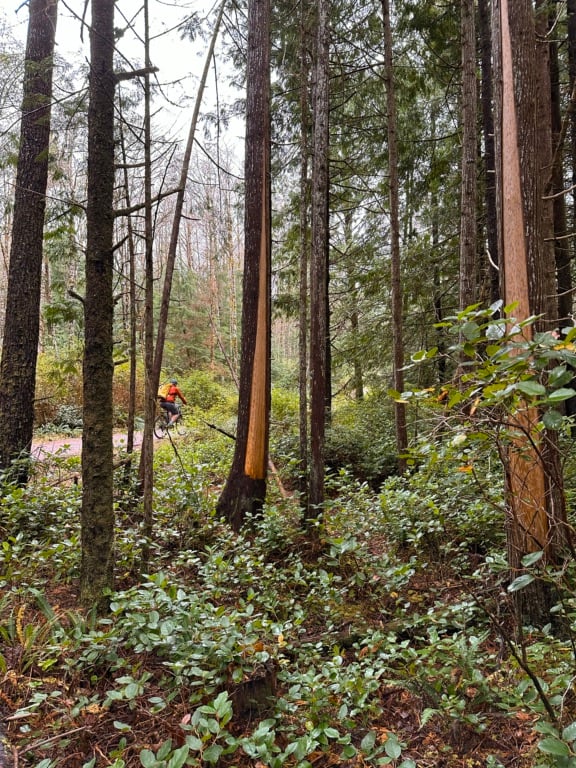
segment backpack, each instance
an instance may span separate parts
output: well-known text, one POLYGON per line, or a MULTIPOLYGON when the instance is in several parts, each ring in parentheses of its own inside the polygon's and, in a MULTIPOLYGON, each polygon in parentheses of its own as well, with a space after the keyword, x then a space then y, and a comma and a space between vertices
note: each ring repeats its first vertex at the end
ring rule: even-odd
POLYGON ((168 394, 171 386, 170 382, 168 382, 163 384, 159 387, 157 395, 160 400, 161 401, 165 401, 166 397, 168 394))

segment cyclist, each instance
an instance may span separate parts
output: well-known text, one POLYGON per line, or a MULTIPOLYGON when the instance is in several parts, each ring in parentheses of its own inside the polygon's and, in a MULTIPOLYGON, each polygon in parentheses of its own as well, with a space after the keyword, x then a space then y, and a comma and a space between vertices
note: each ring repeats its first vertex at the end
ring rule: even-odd
POLYGON ((160 400, 160 407, 167 412, 168 424, 168 428, 176 422, 180 415, 178 407, 175 401, 178 396, 185 406, 187 403, 186 399, 177 386, 178 382, 175 378, 170 381, 170 386, 164 400, 160 400))

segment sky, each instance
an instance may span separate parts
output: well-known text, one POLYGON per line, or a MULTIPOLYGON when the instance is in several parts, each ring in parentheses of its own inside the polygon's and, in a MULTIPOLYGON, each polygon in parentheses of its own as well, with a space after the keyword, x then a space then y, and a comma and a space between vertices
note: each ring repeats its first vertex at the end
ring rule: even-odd
MULTIPOLYGON (((149 9, 151 33, 151 62, 160 69, 156 77, 162 85, 161 93, 156 96, 154 119, 168 135, 181 137, 185 141, 209 41, 204 39, 195 41, 183 40, 177 26, 196 11, 204 19, 214 20, 217 0, 211 0, 210 6, 203 0, 149 0, 149 9)), ((88 33, 86 29, 81 41, 81 25, 78 19, 84 11, 85 0, 59 0, 56 44, 58 52, 69 61, 88 60, 88 33)), ((118 41, 117 49, 137 67, 143 66, 144 50, 142 41, 143 25, 142 0, 117 0, 115 26, 122 29, 132 22, 136 29, 135 33, 128 29, 118 41)), ((10 30, 18 40, 25 42, 28 22, 28 10, 23 0, 0 0, 0 16, 4 16, 10 30)), ((232 148, 234 155, 239 154, 242 141, 243 126, 241 121, 234 121, 224 138, 225 143, 232 148)), ((243 95, 237 92, 231 93, 226 83, 225 66, 220 56, 218 67, 218 95, 220 100, 237 98, 243 95)), ((215 109, 216 101, 215 71, 212 67, 203 99, 203 111, 215 109)), ((86 18, 89 22, 90 10, 88 6, 86 18)))

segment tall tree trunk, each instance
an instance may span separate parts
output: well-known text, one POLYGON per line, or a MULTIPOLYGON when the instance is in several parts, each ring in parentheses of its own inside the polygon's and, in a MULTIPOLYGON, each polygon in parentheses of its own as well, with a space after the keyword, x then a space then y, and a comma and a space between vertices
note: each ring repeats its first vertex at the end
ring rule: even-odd
MULTIPOLYGON (((541 75, 536 64, 535 29, 531 4, 522 0, 502 0, 496 19, 500 26, 495 37, 500 46, 502 92, 495 101, 503 107, 495 123, 502 129, 497 135, 500 161, 497 178, 500 195, 500 219, 504 296, 506 304, 517 303, 514 313, 515 320, 523 320, 535 313, 546 311, 551 293, 544 278, 546 269, 550 267, 550 252, 545 246, 552 218, 542 213, 542 171, 550 165, 549 142, 537 129, 543 120, 542 109, 537 100, 541 75)), ((509 430, 516 436, 504 451, 508 497, 508 541, 509 561, 513 577, 522 570, 522 558, 526 553, 543 550, 547 561, 553 563, 569 541, 556 443, 553 434, 539 438, 537 427, 539 416, 535 408, 523 407, 510 416, 509 430)), ((517 606, 520 619, 539 625, 549 622, 550 596, 542 583, 536 582, 517 593, 517 606)), ((546 124, 550 130, 549 112, 546 124)), ((529 326, 524 332, 530 334, 529 326)))
POLYGON ((548 193, 553 197, 553 230, 558 297, 557 312, 561 321, 560 325, 567 324, 571 318, 573 305, 571 265, 572 259, 570 244, 571 240, 567 227, 566 197, 564 193, 563 143, 562 130, 562 103, 558 46, 552 31, 556 18, 557 8, 555 3, 548 11, 548 26, 546 38, 550 40, 548 46, 550 53, 550 80, 553 159, 548 193))
MULTIPOLYGON (((136 291, 135 242, 132 217, 128 214, 127 223, 128 264, 129 326, 130 350, 129 397, 127 420, 127 431, 126 452, 130 457, 133 451, 136 408, 136 382, 137 360, 137 324, 136 291)), ((126 208, 131 209, 131 199, 125 138, 124 130, 121 123, 120 130, 120 146, 122 154, 123 178, 126 208)), ((131 470, 131 461, 125 467, 127 479, 131 470)))
MULTIPOLYGON (((576 94, 576 0, 567 0, 567 4, 568 50, 569 87, 572 103, 570 113, 570 126, 569 130, 570 142, 570 169, 571 183, 572 187, 576 186, 576 110, 574 107, 574 101, 576 94)), ((569 228, 572 232, 576 231, 576 195, 572 195, 572 205, 569 217, 569 228)), ((575 246, 572 237, 569 242, 569 259, 571 263, 574 259, 575 253, 575 246)))
MULTIPOLYGON (((403 305, 401 269, 400 239, 398 153, 396 105, 390 9, 388 0, 382 0, 385 54, 385 74, 387 106, 390 220, 391 242, 390 262, 391 266, 391 284, 394 387, 398 393, 404 391, 404 376, 403 305)), ((405 456, 408 444, 405 403, 395 402, 394 406, 396 438, 396 447, 398 455, 398 467, 400 472, 404 472, 407 466, 405 456)))
POLYGON ((93 0, 90 39, 89 109, 88 114, 88 183, 85 318, 85 344, 83 366, 84 419, 82 453, 82 496, 81 529, 82 551, 80 579, 81 602, 88 607, 96 604, 101 610, 106 607, 105 590, 113 587, 113 550, 114 528, 113 493, 113 405, 112 394, 113 372, 113 236, 114 222, 113 201, 114 179, 114 106, 115 78, 113 68, 114 38, 114 0, 93 0))
POLYGON ((308 518, 316 518, 321 512, 321 507, 324 501, 325 451, 325 438, 327 411, 328 378, 329 374, 327 370, 329 335, 328 313, 329 237, 328 231, 329 155, 329 30, 330 0, 317 0, 317 32, 313 82, 313 151, 311 200, 312 208, 312 243, 310 279, 310 330, 311 438, 308 518))
MULTIPOLYGON (((156 395, 159 383, 160 367, 156 373, 154 366, 154 285, 152 183, 151 134, 151 106, 150 73, 144 76, 144 232, 145 254, 145 289, 144 334, 145 381, 144 404, 145 411, 144 430, 142 445, 143 485, 143 539, 140 568, 142 572, 148 572, 150 547, 153 531, 153 498, 154 476, 153 458, 154 454, 153 427, 156 404, 156 395)), ((150 46, 149 5, 148 0, 144 0, 144 12, 145 28, 144 37, 145 69, 150 68, 150 46)))
MULTIPOLYGON (((33 434, 36 367, 39 339, 44 219, 45 215, 51 115, 53 59, 58 0, 30 0, 24 76, 20 142, 17 169, 3 344, 0 365, 0 469, 7 469, 14 459, 28 457, 33 434)), ((16 465, 14 478, 24 484, 28 477, 28 464, 24 460, 16 465)))
POLYGON ((476 128, 477 110, 476 53, 475 15, 474 0, 461 0, 462 87, 461 96, 462 124, 461 193, 459 304, 461 311, 477 300, 477 286, 478 274, 476 257, 477 253, 476 197, 477 181, 476 159, 477 151, 477 132, 476 128))
POLYGON ((270 331, 271 327, 270 292, 271 266, 270 167, 270 0, 250 0, 248 8, 248 33, 245 160, 245 247, 243 288, 242 335, 237 432, 233 462, 224 488, 217 504, 218 512, 223 515, 235 530, 239 530, 248 514, 258 514, 265 500, 268 451, 270 399, 270 331))
POLYGON ((301 508, 307 511, 309 494, 308 459, 309 446, 308 439, 308 336, 309 327, 308 274, 310 262, 310 187, 309 178, 310 142, 310 113, 308 96, 310 83, 310 59, 309 54, 311 9, 308 0, 302 0, 300 7, 301 18, 300 25, 300 195, 299 211, 300 243, 299 303, 299 446, 300 461, 299 486, 301 508))
POLYGON ((481 96, 483 140, 484 151, 483 162, 483 168, 485 215, 485 236, 488 250, 487 261, 485 268, 488 274, 488 291, 491 302, 496 302, 500 297, 498 237, 498 222, 496 208, 495 151, 494 138, 493 91, 492 56, 490 3, 486 0, 478 0, 479 31, 481 52, 481 96))

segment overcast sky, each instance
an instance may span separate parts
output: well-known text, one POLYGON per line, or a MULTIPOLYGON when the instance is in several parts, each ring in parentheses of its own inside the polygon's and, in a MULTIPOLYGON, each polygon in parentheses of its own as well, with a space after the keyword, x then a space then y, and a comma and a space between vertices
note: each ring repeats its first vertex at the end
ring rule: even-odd
MULTIPOLYGON (((149 0, 151 36, 151 62, 160 69, 157 76, 166 100, 157 94, 155 107, 158 111, 155 120, 161 120, 163 129, 171 134, 186 135, 208 46, 207 40, 182 40, 178 26, 195 12, 199 13, 202 19, 214 20, 217 0, 212 0, 209 6, 204 0, 149 0)), ((57 50, 66 60, 79 62, 88 58, 88 34, 85 29, 82 42, 80 17, 84 11, 85 0, 59 0, 59 9, 56 38, 57 50)), ((117 50, 136 67, 142 66, 144 57, 142 0, 118 0, 116 7, 115 26, 121 29, 132 23, 135 27, 135 32, 127 30, 117 43, 117 50)), ((23 0, 0 0, 0 15, 4 16, 15 37, 25 42, 28 20, 28 10, 23 0)), ((216 101, 215 72, 213 68, 210 73, 201 111, 214 110, 216 101)), ((243 125, 237 121, 229 134, 226 144, 241 144, 243 125)), ((223 76, 218 78, 218 98, 238 98, 238 93, 230 95, 223 76)), ((218 70, 224 74, 225 65, 220 59, 218 70)), ((91 10, 88 3, 88 20, 91 10)))

